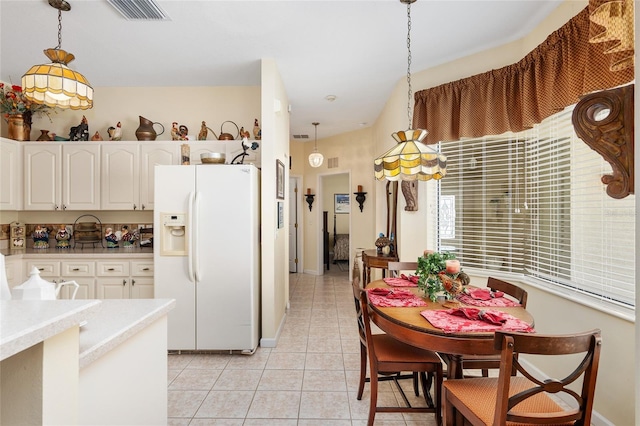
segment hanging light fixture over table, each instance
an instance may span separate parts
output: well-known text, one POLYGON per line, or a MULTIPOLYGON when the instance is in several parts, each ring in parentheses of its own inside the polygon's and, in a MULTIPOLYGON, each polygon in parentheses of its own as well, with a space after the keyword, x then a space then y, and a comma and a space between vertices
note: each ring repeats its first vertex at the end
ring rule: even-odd
POLYGON ((313 122, 315 123, 311 123, 315 126, 315 133, 314 150, 309 156, 309 163, 312 167, 316 168, 321 166, 324 158, 322 154, 318 152, 317 147, 317 126, 320 124, 317 122, 313 122))
POLYGON ((66 0, 49 0, 49 4, 58 10, 58 43, 57 47, 44 50, 45 55, 53 62, 47 64, 35 65, 28 70, 22 77, 22 89, 25 96, 31 101, 53 107, 76 109, 90 109, 93 105, 93 89, 87 80, 82 74, 67 67, 67 64, 75 59, 74 55, 61 49, 62 11, 68 11, 72 8, 66 0))
POLYGON ((412 129, 412 119, 411 98, 412 94, 411 79, 411 54, 410 41, 411 23, 410 6, 415 0, 399 0, 407 5, 408 27, 407 38, 408 60, 407 74, 408 90, 408 97, 407 112, 409 124, 409 130, 395 132, 391 136, 399 143, 391 149, 374 160, 374 170, 376 179, 381 180, 386 179, 392 181, 407 181, 440 179, 446 175, 446 157, 422 142, 428 133, 425 129, 412 129))

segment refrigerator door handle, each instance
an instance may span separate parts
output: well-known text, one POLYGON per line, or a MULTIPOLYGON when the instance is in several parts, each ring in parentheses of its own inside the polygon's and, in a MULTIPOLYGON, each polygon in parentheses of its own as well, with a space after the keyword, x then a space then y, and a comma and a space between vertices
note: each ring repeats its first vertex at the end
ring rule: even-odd
POLYGON ((190 192, 188 202, 188 219, 189 235, 187 236, 188 240, 188 245, 187 249, 188 253, 188 277, 190 281, 195 283, 194 268, 194 240, 193 235, 195 234, 194 230, 194 226, 193 220, 195 192, 190 192))
POLYGON ((200 268, 199 256, 198 235, 199 219, 200 205, 200 201, 201 193, 198 191, 195 192, 194 207, 194 216, 196 219, 195 226, 192 227, 193 245, 193 249, 194 253, 193 255, 194 263, 193 261, 194 274, 196 282, 200 282, 202 279, 200 268))

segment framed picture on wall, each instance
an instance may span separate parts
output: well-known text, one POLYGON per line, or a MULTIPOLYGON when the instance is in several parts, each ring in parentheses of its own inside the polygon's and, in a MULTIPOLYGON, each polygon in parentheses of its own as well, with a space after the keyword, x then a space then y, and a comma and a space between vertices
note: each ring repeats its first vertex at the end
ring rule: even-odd
POLYGON ((283 202, 277 202, 277 228, 280 229, 284 227, 284 209, 283 202))
POLYGON ((346 214, 350 213, 350 199, 349 194, 334 194, 334 214, 346 214))
POLYGON ((285 171, 284 164, 280 160, 276 160, 276 198, 279 199, 284 200, 284 177, 285 171))

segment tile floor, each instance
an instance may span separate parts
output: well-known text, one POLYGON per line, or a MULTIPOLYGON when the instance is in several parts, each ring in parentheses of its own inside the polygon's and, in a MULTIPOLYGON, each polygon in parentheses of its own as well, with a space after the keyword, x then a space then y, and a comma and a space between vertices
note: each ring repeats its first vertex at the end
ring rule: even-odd
MULTIPOLYGON (((291 306, 277 348, 259 348, 254 355, 206 354, 169 355, 168 386, 168 425, 282 425, 355 426, 366 425, 369 402, 368 383, 361 401, 356 400, 359 370, 359 345, 352 292, 347 273, 337 268, 320 277, 294 273, 290 277, 291 306)), ((407 414, 403 413, 377 413, 375 424, 380 426, 435 425, 434 415, 430 413, 407 414)), ((379 400, 387 405, 397 404, 400 399, 396 389, 388 382, 381 382, 379 400)), ((410 380, 406 380, 409 397, 413 397, 410 380)), ((424 399, 414 398, 411 403, 424 404, 424 399)))

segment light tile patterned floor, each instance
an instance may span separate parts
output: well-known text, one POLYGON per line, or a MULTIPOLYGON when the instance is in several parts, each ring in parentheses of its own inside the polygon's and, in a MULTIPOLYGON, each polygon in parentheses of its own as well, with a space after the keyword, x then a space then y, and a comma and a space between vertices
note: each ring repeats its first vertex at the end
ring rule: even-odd
MULTIPOLYGON (((169 385, 168 424, 199 426, 205 425, 354 426, 366 425, 369 403, 368 383, 361 401, 356 400, 359 370, 359 345, 352 292, 347 273, 335 269, 320 277, 294 273, 290 277, 291 307, 277 348, 259 348, 254 355, 206 354, 169 355, 168 381, 169 385)), ((382 426, 436 425, 433 414, 377 413, 375 424, 382 426)), ((398 404, 400 399, 396 389, 388 382, 382 382, 380 386, 379 401, 387 405, 398 404)), ((414 398, 410 381, 405 381, 412 402, 416 405, 424 404, 424 399, 414 398)))

